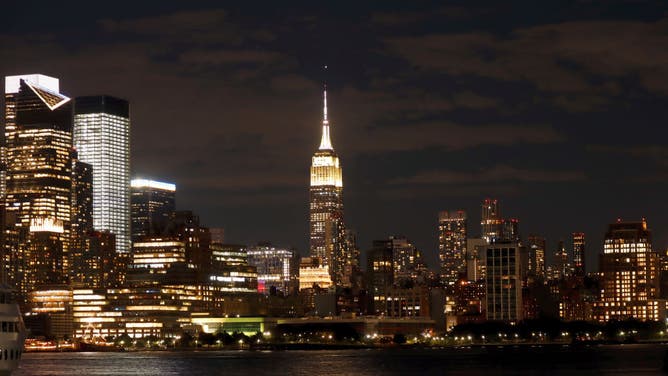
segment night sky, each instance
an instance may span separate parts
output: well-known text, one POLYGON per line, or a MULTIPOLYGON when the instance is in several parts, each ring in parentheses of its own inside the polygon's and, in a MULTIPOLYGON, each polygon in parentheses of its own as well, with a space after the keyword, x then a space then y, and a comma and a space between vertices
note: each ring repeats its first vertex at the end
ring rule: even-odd
POLYGON ((462 208, 469 213, 469 235, 480 236, 480 202, 487 197, 499 198, 502 216, 519 218, 521 235, 540 234, 547 237, 549 254, 574 231, 587 232, 589 271, 595 270, 606 225, 619 217, 630 220, 647 217, 657 251, 668 247, 668 4, 664 1, 613 1, 591 1, 463 2, 448 3, 408 2, 338 2, 324 3, 262 2, 222 6, 223 2, 124 2, 14 2, 3 4, 0 21, 0 75, 43 73, 61 79, 61 91, 69 96, 110 94, 131 102, 133 175, 177 183, 177 207, 197 212, 205 226, 226 228, 227 241, 250 244, 264 239, 308 253, 308 191, 310 158, 320 142, 322 81, 327 80, 333 144, 343 162, 345 221, 357 231, 360 249, 369 249, 372 240, 403 233, 425 252, 429 266, 437 267, 437 211, 462 208))

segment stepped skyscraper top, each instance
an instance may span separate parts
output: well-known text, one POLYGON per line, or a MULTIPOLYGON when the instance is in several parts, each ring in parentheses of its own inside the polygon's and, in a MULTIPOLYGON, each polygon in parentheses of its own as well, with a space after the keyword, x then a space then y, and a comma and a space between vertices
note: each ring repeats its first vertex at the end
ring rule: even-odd
POLYGON ((311 177, 311 186, 331 186, 342 187, 342 176, 340 162, 338 157, 334 151, 330 137, 330 128, 327 113, 327 93, 325 84, 323 95, 323 109, 322 136, 320 146, 313 156, 312 160, 311 177))

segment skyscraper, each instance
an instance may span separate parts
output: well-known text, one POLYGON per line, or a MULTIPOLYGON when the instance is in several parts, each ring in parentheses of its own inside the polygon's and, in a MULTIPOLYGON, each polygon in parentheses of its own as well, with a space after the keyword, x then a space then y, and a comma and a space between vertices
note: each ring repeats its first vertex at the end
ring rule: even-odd
POLYGON ((600 305, 600 310, 597 318, 601 321, 621 320, 632 318, 640 320, 664 320, 666 315, 665 307, 666 301, 657 299, 659 291, 659 259, 657 254, 652 251, 651 238, 651 233, 644 218, 641 222, 624 222, 620 220, 610 225, 605 236, 603 251, 600 260, 601 281, 602 285, 600 305))
POLYGON ((519 243, 501 241, 493 243, 487 247, 486 256, 486 294, 487 320, 515 322, 521 321, 523 317, 522 300, 521 257, 519 243))
POLYGON ((175 203, 175 194, 176 188, 174 184, 144 179, 133 179, 131 182, 131 225, 132 241, 140 241, 142 237, 156 233, 158 229, 166 227, 170 217, 170 214, 176 210, 175 203))
POLYGON ((393 253, 392 259, 393 263, 392 267, 393 271, 393 279, 396 283, 414 280, 417 278, 418 267, 421 257, 418 250, 416 248, 405 236, 390 236, 387 242, 387 246, 391 248, 393 253))
POLYGON ((17 287, 23 298, 37 286, 63 282, 67 277, 70 242, 71 219, 72 165, 71 159, 72 139, 71 100, 60 93, 58 79, 37 74, 5 77, 5 118, 6 206, 9 229, 5 235, 5 263, 9 283, 17 287))
POLYGON ((485 239, 489 243, 500 239, 502 234, 503 221, 500 216, 498 205, 498 201, 495 199, 485 199, 481 206, 482 210, 481 221, 481 238, 485 239))
POLYGON ((91 165, 80 161, 74 157, 72 163, 72 212, 70 266, 70 277, 73 282, 78 282, 84 279, 85 271, 84 265, 87 260, 84 260, 88 243, 88 237, 93 230, 93 178, 91 165))
POLYGON ((572 234, 573 250, 573 264, 576 275, 580 276, 584 276, 586 272, 585 267, 585 234, 581 232, 575 232, 572 234))
POLYGON ((554 278, 563 278, 571 274, 571 266, 569 260, 569 256, 564 244, 563 240, 560 240, 556 251, 554 255, 555 268, 554 269, 555 273, 554 278))
POLYGON ((488 244, 486 240, 481 238, 468 238, 466 241, 466 252, 467 258, 466 262, 467 272, 467 279, 470 281, 479 281, 485 277, 486 261, 486 249, 488 244))
POLYGON ((528 274, 534 277, 545 277, 545 256, 546 240, 542 237, 533 235, 529 235, 527 239, 528 257, 527 268, 528 266, 527 274, 528 274))
POLYGON ((394 282, 394 253, 391 239, 387 240, 378 240, 373 242, 373 248, 367 254, 367 287, 369 291, 371 299, 369 309, 373 314, 384 312, 388 293, 394 282))
POLYGON ((338 157, 333 148, 330 138, 330 129, 327 114, 327 98, 325 89, 324 94, 324 100, 321 142, 319 148, 312 157, 312 162, 310 173, 310 255, 321 260, 323 265, 328 266, 333 282, 337 285, 341 284, 346 257, 344 253, 346 248, 342 236, 346 232, 343 220, 343 198, 342 168, 338 157))
POLYGON ((438 228, 439 238, 439 247, 440 273, 442 282, 448 286, 453 286, 461 276, 466 273, 467 234, 467 220, 465 211, 443 211, 439 213, 439 224, 438 228))
POLYGON ((104 95, 96 96, 79 97, 74 100, 74 145, 78 151, 79 159, 93 166, 93 222, 95 230, 108 231, 116 235, 116 252, 130 252, 130 128, 129 105, 125 100, 104 95))

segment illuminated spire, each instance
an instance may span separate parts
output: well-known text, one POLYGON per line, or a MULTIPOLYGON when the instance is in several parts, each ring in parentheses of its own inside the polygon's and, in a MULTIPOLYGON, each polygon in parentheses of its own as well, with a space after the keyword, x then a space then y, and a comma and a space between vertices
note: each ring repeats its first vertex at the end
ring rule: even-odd
POLYGON ((323 130, 321 142, 319 150, 333 150, 333 147, 331 143, 329 132, 329 123, 327 117, 327 104, 326 87, 326 83, 324 86, 324 96, 323 119, 323 130))

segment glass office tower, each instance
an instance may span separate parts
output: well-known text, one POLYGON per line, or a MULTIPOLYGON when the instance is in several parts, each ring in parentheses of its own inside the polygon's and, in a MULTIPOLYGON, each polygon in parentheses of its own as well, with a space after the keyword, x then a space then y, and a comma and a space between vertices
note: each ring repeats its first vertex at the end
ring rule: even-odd
POLYGON ((70 245, 71 215, 72 165, 71 161, 72 133, 71 100, 59 92, 59 79, 37 74, 32 75, 10 76, 5 78, 5 146, 3 155, 6 168, 6 227, 4 231, 4 264, 7 282, 18 289, 23 302, 27 294, 42 285, 61 283, 66 280, 68 269, 68 256, 70 245))
POLYGON ((130 239, 130 131, 129 105, 127 101, 109 96, 76 97, 74 107, 74 143, 80 161, 93 165, 93 220, 94 228, 99 231, 108 231, 116 235, 116 252, 129 252, 131 248, 130 239))

